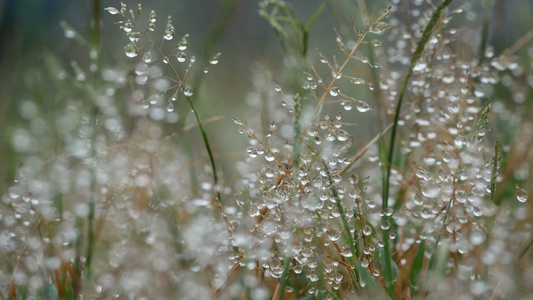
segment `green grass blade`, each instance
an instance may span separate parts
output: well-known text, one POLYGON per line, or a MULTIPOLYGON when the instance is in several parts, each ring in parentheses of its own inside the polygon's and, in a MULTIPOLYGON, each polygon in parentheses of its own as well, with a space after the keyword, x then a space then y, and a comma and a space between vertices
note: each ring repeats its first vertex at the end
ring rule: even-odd
POLYGON ((419 245, 418 249, 415 255, 411 269, 410 276, 410 286, 413 287, 417 287, 419 283, 420 275, 422 271, 424 262, 425 250, 426 249, 425 244, 426 240, 422 240, 419 245))
POLYGON ((323 12, 326 6, 327 6, 327 2, 325 1, 324 0, 314 13, 306 24, 305 26, 305 30, 307 31, 311 30, 310 29, 313 25, 318 19, 323 12))
MULTIPOLYGON (((387 168, 386 177, 384 183, 382 204, 382 208, 385 209, 388 207, 388 203, 390 184, 390 176, 394 153, 396 133, 403 100, 409 80, 412 75, 414 67, 421 56, 426 44, 430 38, 443 10, 453 1, 451 0, 445 0, 436 8, 432 16, 425 29, 414 53, 405 79, 402 85, 396 108, 391 135, 386 168, 387 168)), ((385 266, 384 273, 385 283, 389 296, 394 299, 394 288, 392 280, 392 267, 389 260, 386 260, 384 266, 385 266)), ((390 248, 388 240, 388 231, 384 231, 383 235, 385 255, 390 255, 390 248)))
POLYGON ((291 256, 290 255, 286 255, 284 259, 284 265, 281 278, 280 286, 277 297, 278 300, 281 300, 283 296, 284 291, 286 286, 288 274, 288 271, 290 263, 291 256))

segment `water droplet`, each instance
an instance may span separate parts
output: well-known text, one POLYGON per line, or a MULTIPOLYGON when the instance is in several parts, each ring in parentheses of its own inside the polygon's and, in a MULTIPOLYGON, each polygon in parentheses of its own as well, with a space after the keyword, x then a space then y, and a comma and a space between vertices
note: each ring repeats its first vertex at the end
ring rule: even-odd
POLYGON ((356 107, 358 111, 363 113, 369 111, 371 108, 368 104, 362 101, 358 101, 356 107))
POLYGON ((136 56, 138 55, 138 51, 136 47, 133 43, 130 43, 124 47, 125 55, 131 58, 137 57, 136 56))
POLYGON ((186 50, 188 46, 188 42, 189 34, 185 34, 183 38, 180 41, 177 46, 177 49, 181 51, 182 51, 186 50))
POLYGON ((187 57, 186 53, 184 52, 181 52, 177 53, 176 57, 178 61, 178 62, 182 63, 186 61, 187 57))
POLYGON ((430 208, 428 207, 424 207, 420 212, 420 214, 423 219, 427 219, 431 218, 433 214, 432 213, 430 208))
POLYGON ((149 22, 154 23, 157 21, 157 16, 154 10, 153 9, 150 13, 149 18, 149 22))
POLYGON ((361 266, 365 268, 367 268, 369 266, 369 262, 367 258, 363 258, 363 260, 361 262, 361 266))
POLYGON ((169 98, 169 101, 173 102, 176 101, 178 96, 177 91, 169 98))
POLYGON ((133 29, 133 24, 130 22, 128 21, 124 23, 125 24, 120 27, 124 30, 124 32, 128 33, 132 31, 133 29))
POLYGON ((293 271, 295 274, 299 274, 302 273, 303 269, 303 266, 301 265, 296 265, 295 267, 294 265, 293 271))
POLYGON ((452 83, 455 79, 456 78, 452 75, 447 75, 449 76, 444 76, 442 79, 443 82, 447 84, 448 84, 452 83))
POLYGON ((528 199, 528 192, 525 190, 521 188, 520 188, 518 184, 516 184, 515 187, 517 189, 516 194, 517 200, 520 202, 526 202, 528 199))
POLYGON ((349 134, 343 130, 342 130, 338 132, 337 136, 337 140, 343 142, 347 141, 349 138, 349 134))
POLYGON ((279 85, 275 85, 275 88, 274 88, 276 92, 280 92, 281 91, 281 87, 279 85))
POLYGON ((329 230, 327 235, 328 239, 332 241, 336 241, 339 240, 340 237, 342 232, 340 230, 336 230, 330 229, 332 230, 329 230))
POLYGON ((140 63, 136 65, 135 72, 136 75, 141 75, 145 73, 148 69, 148 66, 144 63, 140 63))
POLYGON ((329 90, 329 94, 334 97, 338 96, 340 92, 340 88, 338 87, 333 87, 329 90))
POLYGON ((144 63, 148 63, 152 62, 153 57, 151 52, 149 51, 145 53, 144 54, 142 59, 144 63))
POLYGON ((352 83, 358 85, 363 83, 365 81, 359 78, 354 78, 352 81, 352 83))
POLYGON ((187 84, 184 88, 183 92, 185 96, 190 97, 194 94, 194 92, 191 86, 187 84))
POLYGON ((108 7, 103 10, 105 10, 109 12, 109 13, 113 15, 121 13, 117 9, 113 7, 108 7))
POLYGON ((166 30, 163 36, 164 39, 167 40, 172 40, 174 36, 174 32, 171 30, 166 30))
POLYGON ((129 32, 131 33, 127 33, 127 35, 130 41, 134 43, 139 41, 141 37, 141 33, 139 32, 129 32))
POLYGON ((266 158, 264 159, 270 162, 275 160, 275 157, 271 154, 269 153, 271 152, 267 152, 264 157, 266 158))
POLYGON ((166 109, 168 112, 172 112, 174 111, 174 107, 173 103, 169 103, 166 107, 166 109))
POLYGON ((209 64, 214 65, 218 64, 220 55, 221 55, 221 52, 220 52, 216 54, 209 60, 209 64))
POLYGON ((479 230, 473 230, 470 234, 470 242, 474 245, 478 245, 482 244, 485 240, 485 238, 486 234, 483 232, 479 230))
POLYGON ((363 234, 366 236, 368 236, 372 234, 372 229, 369 225, 365 225, 363 228, 363 234))
POLYGON ((381 225, 381 227, 383 230, 387 230, 389 229, 391 225, 389 221, 385 220, 384 220, 381 225))
POLYGON ((320 279, 318 275, 314 271, 309 273, 308 272, 307 276, 311 282, 316 282, 320 279))
POLYGON ((151 100, 147 99, 143 101, 142 102, 141 104, 144 109, 148 109, 150 105, 150 101, 151 100))
POLYGON ((345 246, 342 251, 341 254, 342 256, 347 257, 352 257, 353 255, 349 246, 345 246))
POLYGON ((426 70, 427 66, 427 63, 421 62, 419 63, 418 63, 414 66, 413 71, 418 72, 420 72, 426 70))
POLYGON ((374 34, 381 34, 385 31, 391 28, 391 26, 385 22, 379 21, 372 25, 369 31, 374 34))
POLYGON ((172 20, 170 14, 168 17, 167 25, 164 34, 163 38, 166 40, 172 40, 174 36, 174 27, 172 24, 172 20))

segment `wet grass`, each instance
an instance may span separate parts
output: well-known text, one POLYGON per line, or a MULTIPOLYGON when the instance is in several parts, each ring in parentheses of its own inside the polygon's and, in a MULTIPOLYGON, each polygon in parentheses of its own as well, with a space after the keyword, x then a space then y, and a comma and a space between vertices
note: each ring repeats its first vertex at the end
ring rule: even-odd
MULTIPOLYGON (((357 2, 360 20, 345 20, 338 14, 339 25, 314 53, 309 46, 315 24, 329 10, 335 12, 354 4, 319 2, 306 20, 286 1, 261 1, 258 14, 271 26, 285 58, 280 74, 261 64, 251 76, 253 101, 246 101, 245 115, 205 117, 200 103, 219 100, 207 82, 226 55, 217 53, 217 45, 240 1, 226 0, 198 58, 188 46, 189 37, 172 18, 131 4, 104 8, 95 0, 88 43, 65 22, 65 33, 89 49, 88 67, 74 62, 66 69, 59 58, 49 58, 38 73, 66 96, 50 111, 50 99, 20 101, 21 122, 12 133, 12 147, 22 162, 0 205, 0 298, 17 299, 129 298, 232 299, 418 299, 448 297, 471 299, 518 299, 531 297, 532 218, 527 192, 532 164, 533 125, 527 116, 531 109, 531 65, 518 63, 527 55, 533 34, 529 31, 501 53, 492 53, 490 1, 486 1, 479 28, 465 27, 465 18, 476 18, 477 8, 445 0, 433 5, 408 1, 370 11, 362 0, 357 2), (123 32, 125 63, 107 66, 102 63, 100 19, 109 17, 117 22, 115 30, 123 32), (224 129, 224 135, 248 144, 235 159, 219 151, 215 128, 224 121, 232 124, 224 129), (513 94, 513 106, 499 96, 513 94), (472 41, 473 33, 481 33, 481 41, 472 41), (337 47, 333 55, 329 43, 337 47), (38 143, 45 136, 49 143, 38 143)), ((38 83, 26 88, 39 90, 38 83)))

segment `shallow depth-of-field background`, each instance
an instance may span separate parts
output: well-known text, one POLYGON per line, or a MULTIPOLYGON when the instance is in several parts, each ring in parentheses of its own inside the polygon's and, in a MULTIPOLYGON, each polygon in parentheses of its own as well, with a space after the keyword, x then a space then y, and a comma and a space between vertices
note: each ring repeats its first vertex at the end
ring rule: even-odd
POLYGON ((528 299, 533 293, 533 210, 527 191, 533 191, 533 23, 533 4, 526 0, 426 1, 422 0, 256 1, 243 0, 159 1, 126 2, 112 1, 8 1, 0 2, 0 299, 112 298, 151 299, 348 299, 358 297, 410 299, 454 297, 461 299, 528 299))

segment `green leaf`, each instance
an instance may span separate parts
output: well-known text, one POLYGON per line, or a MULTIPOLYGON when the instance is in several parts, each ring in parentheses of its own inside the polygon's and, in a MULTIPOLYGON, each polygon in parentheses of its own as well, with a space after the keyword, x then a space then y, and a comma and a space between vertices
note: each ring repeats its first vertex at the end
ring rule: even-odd
MULTIPOLYGON (((397 280, 398 276, 398 269, 397 265, 392 257, 388 257, 388 260, 389 258, 391 264, 392 278, 392 282, 394 282, 397 280)), ((381 265, 382 269, 385 269, 384 262, 385 257, 385 253, 384 248, 380 248, 380 255, 378 259, 378 263, 381 265)))
POLYGON ((425 240, 422 240, 420 244, 416 254, 411 268, 410 279, 410 285, 415 287, 418 286, 418 285, 420 278, 419 279, 423 266, 424 262, 425 248, 425 240))

